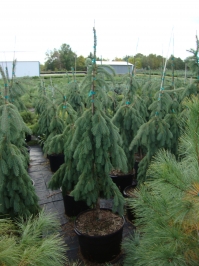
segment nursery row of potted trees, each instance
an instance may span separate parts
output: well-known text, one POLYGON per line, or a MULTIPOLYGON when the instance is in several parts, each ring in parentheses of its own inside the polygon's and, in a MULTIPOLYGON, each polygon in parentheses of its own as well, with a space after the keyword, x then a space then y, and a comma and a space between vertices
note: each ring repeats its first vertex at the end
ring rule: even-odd
MULTIPOLYGON (((49 185, 51 189, 61 188, 64 199, 70 194, 76 201, 86 202, 82 208, 92 208, 92 216, 96 228, 100 222, 106 224, 103 217, 107 216, 107 210, 100 210, 100 198, 113 199, 113 211, 122 216, 124 211, 124 199, 121 193, 126 186, 132 183, 135 173, 140 186, 146 179, 146 173, 151 160, 155 153, 161 148, 166 148, 178 157, 177 141, 180 135, 180 128, 179 119, 184 110, 182 104, 183 98, 191 92, 194 84, 182 89, 178 84, 169 83, 164 80, 164 72, 163 72, 160 87, 159 80, 154 82, 150 79, 142 86, 142 91, 133 73, 129 74, 126 80, 124 94, 121 101, 111 108, 114 92, 110 90, 110 82, 114 82, 113 76, 114 72, 112 68, 105 69, 103 65, 96 65, 96 33, 94 28, 94 55, 93 60, 87 60, 87 66, 88 72, 80 88, 74 75, 73 79, 68 85, 68 90, 52 89, 51 100, 46 94, 46 89, 42 86, 42 94, 36 106, 36 111, 39 115, 39 134, 45 134, 44 152, 50 156, 54 154, 63 155, 64 160, 59 168, 53 175, 49 185), (121 181, 128 180, 124 185, 116 180, 117 175, 121 181), (128 174, 127 178, 122 177, 124 173, 128 174)), ((102 254, 98 253, 98 259, 94 251, 89 251, 81 247, 83 255, 90 260, 108 261, 118 254, 120 248, 111 252, 103 250, 102 254)), ((80 237, 80 242, 84 243, 83 239, 90 229, 76 228, 76 232, 80 237)), ((100 232, 92 232, 92 237, 99 237, 100 232)), ((89 217, 88 212, 84 218, 84 224, 89 225, 85 218, 89 217)), ((81 216, 78 216, 75 225, 82 224, 79 220, 81 216)), ((119 231, 124 224, 121 217, 119 231)), ((121 231, 118 243, 121 244, 121 231)))
MULTIPOLYGON (((41 83, 40 90, 40 97, 34 109, 38 115, 38 133, 45 137, 44 152, 50 158, 56 154, 62 157, 62 163, 59 169, 52 169, 54 173, 48 187, 54 189, 61 188, 64 199, 73 197, 74 201, 80 201, 85 204, 77 211, 80 212, 84 208, 88 209, 85 214, 78 214, 75 223, 75 230, 79 238, 82 253, 87 259, 102 262, 112 260, 120 251, 124 221, 123 217, 125 200, 121 192, 128 184, 132 184, 132 177, 136 175, 139 186, 148 179, 153 177, 154 171, 146 172, 154 154, 161 148, 167 148, 179 160, 185 149, 178 150, 177 143, 181 133, 180 118, 186 113, 186 109, 182 103, 184 98, 192 94, 198 94, 198 80, 183 87, 181 83, 169 83, 164 78, 164 71, 159 86, 159 80, 138 81, 132 72, 127 76, 123 85, 123 95, 118 95, 119 91, 114 89, 114 72, 111 68, 96 64, 96 51, 97 41, 95 28, 94 31, 94 56, 92 60, 88 59, 86 63, 88 72, 80 87, 79 86, 74 73, 72 82, 71 80, 64 89, 56 88, 52 83, 50 88, 51 96, 46 90, 45 84, 41 83), (110 210, 100 208, 100 198, 112 199, 114 209, 110 210), (111 239, 117 245, 113 246, 106 241, 111 239), (140 159, 139 169, 136 170, 140 159), (126 180, 124 184, 119 182, 126 180), (124 173, 128 174, 125 179, 124 173)), ((0 71, 4 84, 0 96, 0 215, 8 215, 12 218, 20 216, 26 217, 39 212, 38 200, 33 186, 27 171, 29 157, 25 142, 25 138, 31 133, 18 112, 24 108, 20 98, 24 90, 20 83, 14 79, 14 61, 12 78, 0 67, 0 71)), ((198 57, 198 39, 197 41, 197 51, 193 51, 193 56, 190 60, 190 65, 195 73, 199 76, 198 57)), ((191 195, 197 191, 197 185, 191 185, 191 195)), ((139 207, 135 198, 130 208, 139 207)), ((138 212, 137 217, 145 217, 143 212, 138 212)), ((140 196, 136 194, 138 198, 142 200, 146 189, 140 196)), ((71 209, 71 215, 77 215, 71 209)), ((67 202, 65 206, 71 206, 67 202)))

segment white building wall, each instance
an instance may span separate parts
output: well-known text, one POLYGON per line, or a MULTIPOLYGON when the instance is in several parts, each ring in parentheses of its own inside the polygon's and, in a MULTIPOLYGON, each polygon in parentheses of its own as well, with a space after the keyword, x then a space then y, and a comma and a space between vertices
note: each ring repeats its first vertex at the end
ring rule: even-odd
MULTIPOLYGON (((31 77, 36 76, 40 76, 40 65, 39 61, 17 61, 16 63, 15 72, 15 76, 18 77, 24 77, 28 76, 31 77)), ((13 62, 11 61, 5 62, 1 61, 0 64, 5 72, 6 74, 6 67, 7 67, 10 79, 12 76, 12 72, 13 62)))
MULTIPOLYGON (((98 65, 102 64, 106 69, 106 65, 109 65, 110 66, 115 70, 116 74, 125 74, 132 73, 133 69, 133 64, 131 64, 126 62, 120 61, 96 61, 97 66, 98 65)), ((107 68, 106 70, 109 72, 111 71, 107 68)))

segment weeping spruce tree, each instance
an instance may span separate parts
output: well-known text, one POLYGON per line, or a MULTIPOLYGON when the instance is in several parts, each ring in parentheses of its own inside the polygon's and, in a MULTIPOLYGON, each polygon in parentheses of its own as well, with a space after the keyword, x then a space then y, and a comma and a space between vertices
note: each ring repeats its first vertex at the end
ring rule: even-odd
POLYGON ((155 94, 155 99, 148 108, 150 112, 150 118, 146 123, 142 124, 133 140, 132 141, 129 148, 133 153, 139 149, 139 147, 143 148, 146 152, 144 157, 139 164, 138 175, 138 183, 143 183, 146 179, 146 173, 151 160, 154 155, 160 148, 164 148, 169 150, 177 155, 177 145, 178 139, 180 135, 179 114, 179 104, 178 95, 179 91, 172 89, 164 89, 164 75, 166 67, 166 61, 165 63, 163 74, 159 91, 155 94))
POLYGON ((140 127, 146 120, 147 113, 146 106, 142 100, 137 94, 136 96, 136 92, 138 88, 138 84, 134 76, 134 71, 127 76, 126 93, 124 96, 124 100, 122 102, 121 106, 119 107, 112 120, 113 123, 119 128, 121 137, 122 137, 123 143, 123 148, 127 157, 128 173, 132 173, 134 165, 134 153, 129 151, 129 146, 132 140, 135 136, 137 132, 140 127))
MULTIPOLYGON (((54 147, 52 146, 56 145, 56 143, 52 141, 53 137, 63 133, 65 126, 72 123, 76 118, 76 112, 66 100, 66 96, 60 91, 58 91, 62 94, 63 98, 63 102, 59 105, 53 100, 46 108, 41 114, 38 122, 40 126, 40 130, 46 135, 46 140, 44 146, 44 152, 47 154, 57 153, 53 151, 54 147), (49 132, 44 133, 46 129, 49 132), (48 121, 47 123, 46 125, 46 121, 48 121)), ((63 145, 62 147, 62 151, 59 152, 63 154, 63 145)))
POLYGON ((151 164, 147 173, 151 180, 146 182, 136 193, 136 198, 130 200, 129 205, 134 208, 137 217, 135 224, 137 227, 137 231, 132 238, 127 241, 124 245, 126 251, 125 266, 129 265, 140 266, 149 265, 158 266, 162 265, 189 266, 199 265, 199 236, 198 232, 199 220, 199 202, 198 198, 199 192, 199 124, 198 116, 199 112, 199 101, 198 96, 193 96, 192 99, 188 99, 184 102, 186 109, 187 117, 183 125, 184 130, 179 142, 179 159, 177 160, 175 156, 168 151, 162 149, 158 151, 151 164))
POLYGON ((19 215, 28 216, 31 214, 37 213, 39 209, 37 195, 36 197, 35 191, 30 178, 28 175, 27 170, 28 152, 25 146, 25 133, 30 134, 30 130, 25 124, 21 116, 20 115, 16 106, 9 102, 10 98, 9 92, 14 88, 8 86, 8 80, 2 68, 0 66, 0 72, 4 82, 4 100, 0 107, 0 215, 7 215, 14 217, 19 215))
POLYGON ((84 81, 84 90, 89 89, 90 105, 79 118, 75 121, 75 131, 71 143, 71 151, 76 162, 77 171, 79 172, 78 180, 71 194, 74 196, 75 200, 82 200, 86 201, 88 205, 99 208, 99 201, 100 197, 107 198, 113 198, 113 211, 118 211, 121 215, 123 211, 124 198, 117 187, 110 178, 109 174, 113 168, 117 168, 121 169, 125 172, 127 171, 126 158, 125 154, 122 148, 122 141, 118 131, 117 127, 113 125, 110 118, 106 115, 103 109, 103 100, 106 100, 107 96, 102 86, 108 86, 102 77, 112 77, 103 67, 103 65, 96 65, 96 32, 94 27, 94 56, 91 64, 88 68, 88 73, 84 81))

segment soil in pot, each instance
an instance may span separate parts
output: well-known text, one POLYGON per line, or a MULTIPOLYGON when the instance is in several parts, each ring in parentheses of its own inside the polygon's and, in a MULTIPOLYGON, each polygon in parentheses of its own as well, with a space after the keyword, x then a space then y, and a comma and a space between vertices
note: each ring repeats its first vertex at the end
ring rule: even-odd
POLYGON ((88 210, 79 214, 75 221, 75 231, 78 236, 79 243, 81 252, 84 258, 90 261, 98 263, 102 263, 107 262, 113 260, 117 256, 118 256, 121 251, 121 246, 123 229, 125 220, 124 221, 124 217, 121 217, 116 214, 112 213, 112 211, 108 209, 100 209, 100 220, 96 214, 96 210, 88 210))
POLYGON ((63 197, 64 204, 65 210, 65 214, 70 217, 76 216, 83 211, 88 210, 86 209, 90 209, 89 208, 86 203, 85 201, 75 201, 73 195, 72 197, 69 193, 67 194, 62 193, 63 197))
POLYGON ((50 154, 52 155, 48 155, 48 157, 50 164, 50 168, 52 172, 56 172, 59 168, 64 162, 64 154, 50 154))
POLYGON ((135 177, 134 173, 130 173, 126 174, 119 172, 114 171, 110 173, 110 177, 111 177, 113 182, 115 183, 122 193, 125 188, 126 187, 132 184, 134 179, 135 179, 135 177))
MULTIPOLYGON (((135 187, 136 189, 136 184, 128 186, 124 189, 123 194, 125 198, 131 198, 135 197, 134 193, 135 187)), ((128 220, 131 221, 135 220, 135 213, 134 209, 130 208, 127 203, 126 208, 126 212, 128 220)))

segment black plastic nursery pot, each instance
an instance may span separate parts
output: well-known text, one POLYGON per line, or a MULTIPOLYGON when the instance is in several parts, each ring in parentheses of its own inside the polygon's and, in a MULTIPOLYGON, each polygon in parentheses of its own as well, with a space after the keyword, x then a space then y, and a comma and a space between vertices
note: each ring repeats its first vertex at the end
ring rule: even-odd
MULTIPOLYGON (((77 220, 82 214, 81 212, 76 218, 75 222, 74 229, 78 237, 79 244, 82 256, 87 260, 92 262, 101 263, 108 262, 114 259, 120 254, 121 250, 121 246, 123 230, 124 225, 125 221, 124 217, 122 217, 123 221, 123 224, 120 229, 112 233, 106 235, 98 236, 89 236, 91 235, 81 233, 77 228, 77 220)), ((94 210, 88 210, 85 212, 91 212, 94 210)), ((105 209, 101 209, 103 210, 107 210, 111 212, 111 210, 105 209)))
POLYGON ((59 168, 64 162, 64 154, 50 154, 52 155, 48 155, 48 157, 50 164, 50 168, 52 172, 56 172, 59 168))
POLYGON ((30 155, 30 151, 31 147, 26 144, 25 146, 27 150, 27 151, 30 155))
POLYGON ((70 217, 76 216, 83 211, 88 210, 86 209, 90 209, 89 208, 86 203, 85 201, 75 201, 73 196, 69 195, 70 194, 65 194, 62 192, 64 204, 65 212, 66 215, 70 217))
POLYGON ((123 193, 123 191, 125 188, 126 187, 132 184, 134 178, 134 174, 130 174, 118 175, 114 175, 110 174, 110 176, 112 179, 114 183, 115 183, 122 193, 123 193))
POLYGON ((139 161, 135 161, 134 166, 135 174, 135 178, 137 178, 137 176, 139 165, 139 161))
MULTIPOLYGON (((135 220, 135 214, 134 210, 127 205, 126 206, 126 214, 129 221, 131 221, 135 220)), ((124 189, 123 194, 125 198, 131 198, 133 197, 129 195, 128 191, 130 190, 134 190, 136 188, 136 184, 131 184, 133 185, 128 186, 124 189)))
POLYGON ((31 141, 32 137, 31 135, 27 134, 25 136, 25 141, 27 142, 31 141))

